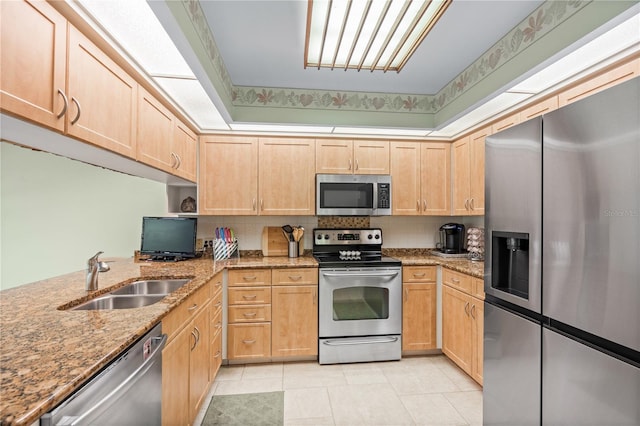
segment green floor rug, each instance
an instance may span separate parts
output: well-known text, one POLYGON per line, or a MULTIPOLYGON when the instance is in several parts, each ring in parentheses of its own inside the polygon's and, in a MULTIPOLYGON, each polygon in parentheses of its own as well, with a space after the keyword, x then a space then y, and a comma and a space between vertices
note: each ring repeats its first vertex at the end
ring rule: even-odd
POLYGON ((217 395, 213 397, 202 422, 202 426, 209 425, 276 426, 282 426, 284 422, 284 391, 278 391, 276 392, 229 395, 217 395))

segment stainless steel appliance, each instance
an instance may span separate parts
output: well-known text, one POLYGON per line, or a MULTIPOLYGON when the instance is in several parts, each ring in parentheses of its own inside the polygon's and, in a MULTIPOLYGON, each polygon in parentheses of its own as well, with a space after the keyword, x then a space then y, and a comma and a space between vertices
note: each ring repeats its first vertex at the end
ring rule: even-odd
POLYGON ((352 175, 330 174, 316 174, 316 215, 349 216, 378 216, 391 215, 391 175, 352 175))
POLYGON ((168 337, 161 332, 161 324, 158 324, 80 389, 53 410, 41 417, 40 424, 44 426, 59 425, 161 425, 162 351, 168 337))
POLYGON ((484 424, 553 425, 640 425, 640 275, 640 78, 635 79, 486 138, 485 290, 486 294, 484 334, 484 424))
POLYGON ((464 247, 465 231, 465 227, 463 224, 453 223, 449 223, 442 225, 439 229, 440 241, 437 246, 437 248, 440 252, 448 254, 456 254, 467 253, 464 247))
POLYGON ((323 364, 394 360, 401 359, 402 301, 402 273, 400 261, 382 255, 382 230, 377 228, 363 229, 314 229, 313 255, 319 263, 319 363, 323 364))

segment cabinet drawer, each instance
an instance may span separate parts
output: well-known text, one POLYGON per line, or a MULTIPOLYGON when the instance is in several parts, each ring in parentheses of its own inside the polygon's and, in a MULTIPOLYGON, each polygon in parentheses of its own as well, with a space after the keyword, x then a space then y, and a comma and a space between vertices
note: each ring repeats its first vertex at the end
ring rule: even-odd
POLYGON ((228 275, 228 282, 230 287, 237 286, 260 286, 271 285, 271 269, 240 269, 238 270, 229 270, 228 275))
POLYGON ((223 294, 222 296, 222 291, 218 291, 213 295, 212 300, 211 308, 213 313, 218 312, 216 311, 221 310, 222 306, 222 300, 223 294))
POLYGON ((210 383, 214 383, 213 382, 222 363, 222 334, 218 333, 214 339, 212 343, 211 350, 211 356, 210 383))
POLYGON ((436 282, 437 272, 437 266, 407 266, 403 268, 403 282, 407 283, 418 282, 436 282))
POLYGON ((221 293, 222 292, 223 284, 223 274, 220 272, 214 276, 211 280, 209 285, 210 287, 211 294, 211 298, 215 301, 215 297, 219 292, 221 293))
POLYGON ((260 322, 271 321, 271 305, 251 305, 249 306, 229 306, 228 311, 228 319, 229 323, 250 322, 260 322))
POLYGON ((472 290, 473 288, 473 292, 472 295, 479 299, 484 300, 485 296, 484 287, 484 281, 481 279, 477 278, 473 278, 472 281, 473 285, 472 290))
POLYGON ((318 268, 307 268, 291 269, 287 268, 285 269, 274 269, 272 272, 272 285, 297 285, 318 284, 318 268))
POLYGON ((222 310, 217 311, 219 312, 214 313, 212 310, 211 325, 210 329, 211 331, 211 335, 212 341, 216 339, 216 335, 221 334, 222 328, 222 310))
POLYGON ((167 334, 170 340, 174 335, 178 331, 198 312, 208 303, 210 292, 209 285, 204 285, 194 293, 190 295, 187 299, 167 315, 162 321, 162 325, 163 333, 167 334))
POLYGON ((252 324, 230 324, 228 327, 228 332, 227 351, 229 360, 237 360, 257 358, 265 358, 270 357, 271 349, 271 323, 254 323, 252 324))
POLYGON ((471 276, 453 271, 443 267, 443 273, 442 278, 443 284, 447 285, 451 287, 456 288, 468 294, 472 294, 472 277, 471 276))
POLYGON ((271 304, 271 287, 240 287, 238 288, 228 288, 228 305, 264 304, 271 304))

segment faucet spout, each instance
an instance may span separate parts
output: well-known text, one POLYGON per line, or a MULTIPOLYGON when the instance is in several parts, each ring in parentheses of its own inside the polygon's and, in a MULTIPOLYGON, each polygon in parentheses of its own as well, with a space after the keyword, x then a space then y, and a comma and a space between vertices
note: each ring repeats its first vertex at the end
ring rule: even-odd
POLYGON ((99 256, 104 253, 101 250, 97 253, 88 260, 87 265, 86 287, 84 288, 88 291, 94 291, 98 289, 98 276, 99 272, 105 272, 110 270, 109 265, 105 262, 99 260, 99 256))

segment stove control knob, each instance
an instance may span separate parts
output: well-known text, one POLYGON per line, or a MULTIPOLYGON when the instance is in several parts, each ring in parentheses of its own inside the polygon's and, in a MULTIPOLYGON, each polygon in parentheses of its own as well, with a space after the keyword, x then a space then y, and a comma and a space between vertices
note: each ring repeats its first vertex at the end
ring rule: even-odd
POLYGON ((375 237, 376 240, 380 239, 380 234, 376 234, 375 237))
POLYGON ((370 240, 374 237, 373 236, 372 234, 368 234, 367 238, 370 240))

